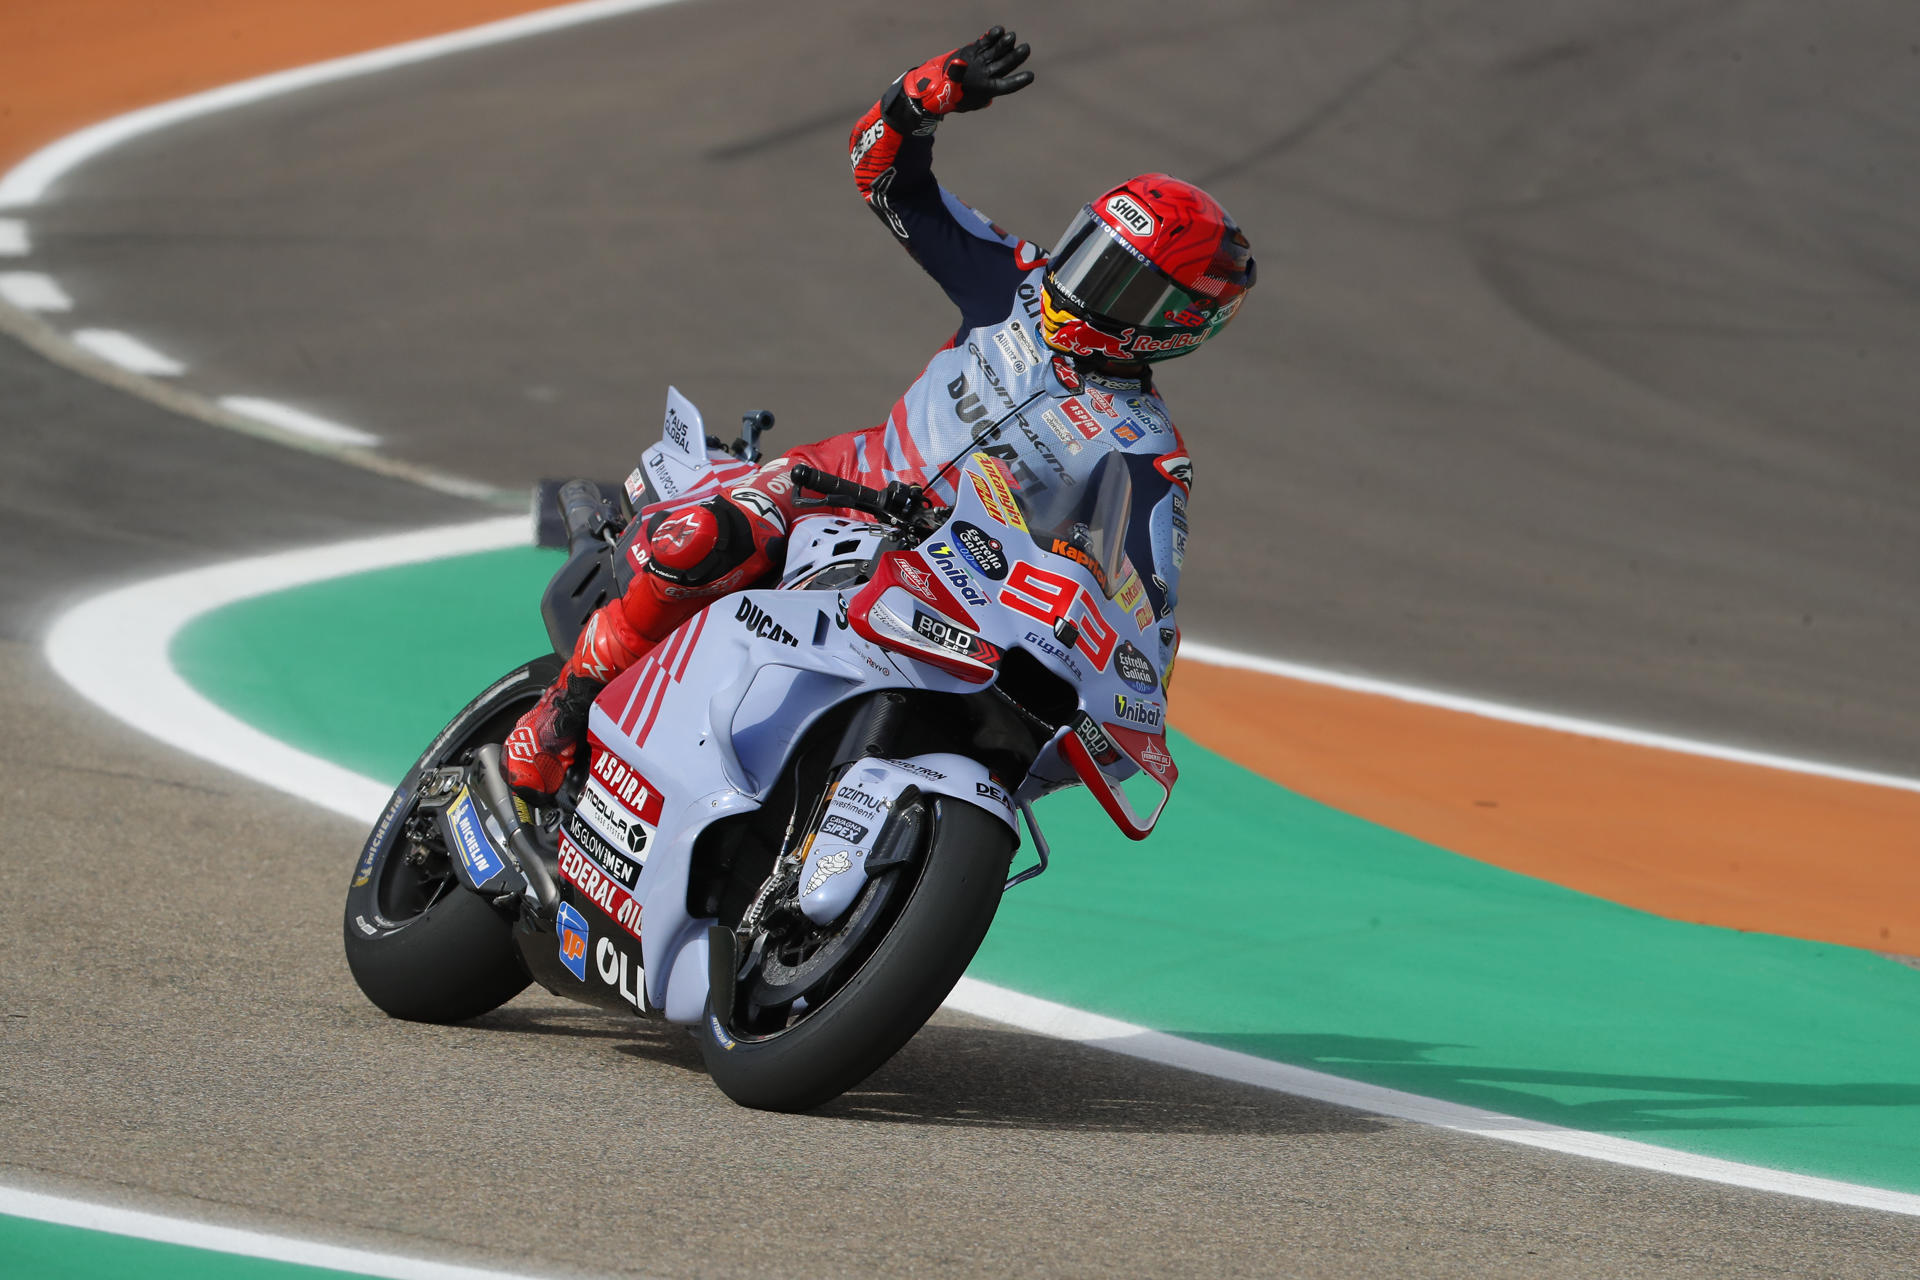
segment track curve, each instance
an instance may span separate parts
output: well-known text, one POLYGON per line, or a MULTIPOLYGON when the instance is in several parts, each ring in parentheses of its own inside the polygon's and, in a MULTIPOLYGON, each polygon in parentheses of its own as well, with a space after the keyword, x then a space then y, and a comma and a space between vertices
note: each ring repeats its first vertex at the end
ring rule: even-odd
MULTIPOLYGON (((474 514, 465 504, 170 420, 6 349, 0 391, 29 430, 0 489, 0 521, 32 566, 8 581, 0 703, 11 814, 35 819, 0 878, 11 901, 97 904, 112 920, 66 911, 4 951, 9 990, 34 994, 9 1025, 10 1170, 44 1182, 543 1270, 643 1273, 1350 1273, 1891 1272, 1920 1240, 1902 1221, 1582 1164, 1292 1101, 945 1018, 861 1093, 813 1118, 744 1116, 712 1093, 685 1039, 535 999, 451 1032, 386 1025, 354 997, 332 939, 346 825, 134 740, 51 691, 29 641, 77 584, 332 532, 474 514), (560 1191, 551 1213, 504 1238, 472 1231, 474 1190, 519 1181, 560 1191), (837 1226, 759 1230, 769 1207, 800 1204, 837 1226), (98 492, 146 498, 98 510, 98 492)), ((1649 226, 1688 228, 1675 206, 1611 198, 1740 177, 1748 208, 1811 191, 1819 131, 1874 105, 1872 82, 1801 63, 1806 21, 1789 5, 1704 6, 1661 21, 1367 5, 1279 10, 1247 4, 1214 15, 1234 39, 1200 38, 1139 5, 1123 38, 1082 6, 1034 22, 1053 97, 1010 103, 944 138, 941 169, 953 187, 1037 237, 1114 171, 1193 161, 1253 231, 1285 303, 1253 308, 1199 371, 1167 378, 1202 465, 1211 541, 1259 554, 1190 576, 1193 612, 1217 635, 1303 654, 1913 771, 1914 692, 1897 679, 1911 634, 1912 459, 1886 414, 1810 434, 1804 404, 1744 386, 1757 351, 1723 365, 1699 356, 1727 334, 1682 316, 1670 342, 1573 313, 1581 271, 1614 282, 1616 314, 1645 315, 1672 275, 1637 273, 1649 226), (1220 73, 1275 87, 1221 123, 1206 86, 1220 73), (1115 77, 1156 85, 1159 103, 1106 133, 1115 77), (1641 163, 1615 141, 1644 135, 1670 149, 1641 163), (1284 385, 1285 450, 1264 418, 1284 385)), ((193 377, 253 384, 379 428, 402 456, 513 483, 631 453, 670 375, 711 407, 774 404, 798 440, 877 415, 947 324, 941 303, 844 190, 839 139, 874 82, 985 12, 924 16, 722 3, 677 8, 182 128, 83 174, 34 225, 83 305, 185 353, 193 377), (793 64, 841 65, 796 87, 793 64)), ((1873 409, 1911 393, 1908 202, 1858 183, 1841 188, 1892 228, 1834 248, 1780 232, 1720 243, 1706 214, 1672 256, 1714 276, 1698 292, 1743 315, 1781 294, 1815 310, 1837 278, 1869 293, 1866 371, 1802 344, 1798 376, 1873 409)), ((1856 45, 1822 66, 1876 65, 1909 17, 1862 8, 1856 45)), ((1860 166, 1905 145, 1892 122, 1859 131, 1860 166)))

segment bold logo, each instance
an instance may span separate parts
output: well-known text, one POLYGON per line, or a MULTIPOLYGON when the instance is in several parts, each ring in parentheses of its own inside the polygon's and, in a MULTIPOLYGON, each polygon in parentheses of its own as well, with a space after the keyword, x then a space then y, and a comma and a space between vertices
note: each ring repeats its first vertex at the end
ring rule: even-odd
POLYGON ((586 955, 589 937, 589 927, 585 918, 570 904, 562 902, 558 907, 556 923, 561 961, 577 980, 584 982, 586 978, 586 955))
POLYGON ((798 647, 798 641, 795 636, 777 623, 772 616, 749 599, 742 598, 736 612, 736 620, 742 623, 750 634, 791 647, 798 647))
POLYGON ((1136 237, 1141 239, 1150 238, 1155 232, 1154 218, 1125 194, 1115 194, 1106 202, 1105 211, 1136 237))
POLYGON ((1119 719, 1152 728, 1157 728, 1161 725, 1164 713, 1161 705, 1123 694, 1115 695, 1115 714, 1119 719))
POLYGON ((996 648, 976 635, 943 619, 916 609, 913 629, 922 637, 945 649, 982 662, 991 663, 997 660, 999 654, 996 648))
POLYGON ((603 983, 614 988, 621 997, 638 1012, 645 1013, 647 1009, 644 987, 644 974, 638 963, 631 963, 626 952, 615 946, 611 939, 603 935, 595 950, 596 972, 603 983))
POLYGON ((846 842, 857 844, 865 840, 870 828, 837 814, 829 814, 822 823, 820 829, 821 834, 846 842))
POLYGON ((1088 440, 1096 439, 1101 433, 1101 426, 1083 404, 1076 398, 1070 398, 1062 402, 1061 407, 1081 436, 1088 440))
POLYGON ((1075 722, 1072 729, 1098 765, 1111 765, 1119 759, 1119 753, 1112 741, 1086 713, 1081 712, 1075 722))
POLYGON ((1008 563, 1001 542, 970 522, 956 521, 952 527, 953 538, 965 558, 974 569, 989 579, 996 581, 1003 580, 1008 570, 1008 563))
POLYGON ((1114 663, 1115 672, 1128 685, 1142 692, 1150 694, 1158 690, 1158 680, 1152 665, 1143 652, 1130 642, 1122 642, 1116 652, 1114 663))

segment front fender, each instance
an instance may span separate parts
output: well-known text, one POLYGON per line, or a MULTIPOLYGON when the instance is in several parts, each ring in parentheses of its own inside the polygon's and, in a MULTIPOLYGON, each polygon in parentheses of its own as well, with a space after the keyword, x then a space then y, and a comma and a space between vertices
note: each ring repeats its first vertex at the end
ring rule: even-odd
POLYGON ((869 757, 855 762, 842 774, 801 870, 800 910, 817 924, 826 924, 842 915, 868 881, 866 865, 890 816, 910 788, 921 794, 942 795, 971 804, 999 818, 1019 838, 1010 796, 977 761, 955 753, 929 753, 901 759, 869 757))

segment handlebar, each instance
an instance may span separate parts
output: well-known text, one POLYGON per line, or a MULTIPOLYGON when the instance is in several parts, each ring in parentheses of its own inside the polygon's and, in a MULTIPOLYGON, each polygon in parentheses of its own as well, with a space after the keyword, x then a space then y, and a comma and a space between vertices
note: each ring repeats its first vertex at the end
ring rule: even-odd
POLYGON ((604 531, 615 524, 617 518, 595 484, 583 479, 573 479, 560 488, 557 498, 570 545, 574 550, 601 538, 604 531))
POLYGON ((840 506, 869 513, 898 526, 917 529, 924 523, 921 519, 930 507, 922 486, 893 481, 882 491, 819 470, 805 464, 797 464, 787 473, 795 485, 813 491, 836 501, 840 506))

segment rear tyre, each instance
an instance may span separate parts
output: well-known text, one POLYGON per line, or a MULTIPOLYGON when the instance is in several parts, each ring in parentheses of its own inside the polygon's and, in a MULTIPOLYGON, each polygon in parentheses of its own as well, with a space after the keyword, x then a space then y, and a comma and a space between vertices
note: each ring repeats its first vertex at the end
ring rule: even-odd
POLYGON ((1016 842, 1005 823, 975 806, 949 798, 931 798, 931 836, 918 864, 882 875, 918 874, 904 904, 858 970, 792 1027, 762 1036, 732 1030, 732 1010, 725 1026, 710 1005, 697 1032, 706 1066, 718 1086, 736 1103, 760 1109, 798 1113, 821 1105, 861 1082, 903 1046, 941 1005, 971 960, 995 916, 1016 842))
POLYGON ((348 891, 344 919, 344 944, 349 967, 359 988, 378 1007, 395 1018, 436 1023, 459 1022, 487 1012, 519 994, 531 981, 512 938, 512 922, 458 882, 439 834, 415 812, 420 777, 428 771, 461 762, 478 746, 500 743, 558 673, 562 660, 549 654, 505 674, 453 718, 401 782, 366 841, 348 891))

